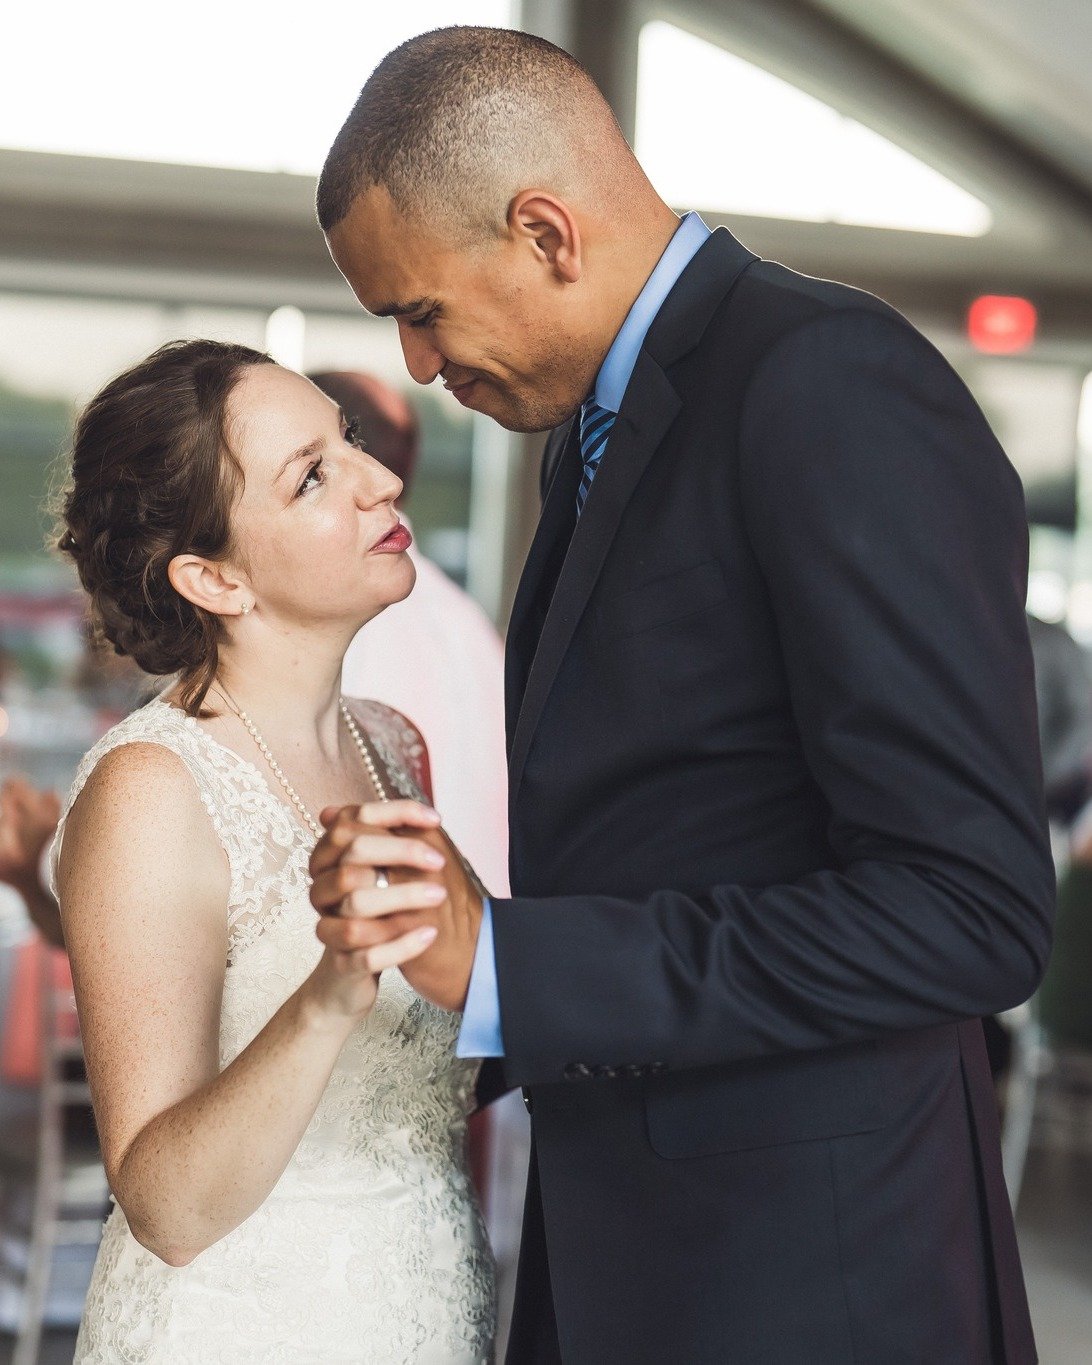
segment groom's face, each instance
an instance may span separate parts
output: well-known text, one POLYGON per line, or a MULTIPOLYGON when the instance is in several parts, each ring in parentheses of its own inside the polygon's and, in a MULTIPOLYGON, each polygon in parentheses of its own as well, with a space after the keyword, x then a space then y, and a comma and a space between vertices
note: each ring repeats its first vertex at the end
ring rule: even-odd
POLYGON ((598 361, 574 327, 572 303, 553 283, 529 251, 503 237, 469 247, 445 242, 440 232, 410 222, 399 213, 384 190, 375 187, 358 197, 346 218, 328 233, 331 255, 361 303, 372 314, 395 318, 409 374, 421 385, 439 378, 463 406, 486 414, 511 431, 544 431, 571 417, 590 386, 598 361))

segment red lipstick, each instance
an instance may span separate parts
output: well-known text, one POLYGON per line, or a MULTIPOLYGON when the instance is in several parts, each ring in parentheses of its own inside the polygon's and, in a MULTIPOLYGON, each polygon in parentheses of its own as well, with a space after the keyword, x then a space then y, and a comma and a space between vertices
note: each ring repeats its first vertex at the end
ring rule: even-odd
POLYGON ((410 531, 399 521, 390 532, 372 547, 370 553, 400 553, 408 550, 413 541, 410 531))

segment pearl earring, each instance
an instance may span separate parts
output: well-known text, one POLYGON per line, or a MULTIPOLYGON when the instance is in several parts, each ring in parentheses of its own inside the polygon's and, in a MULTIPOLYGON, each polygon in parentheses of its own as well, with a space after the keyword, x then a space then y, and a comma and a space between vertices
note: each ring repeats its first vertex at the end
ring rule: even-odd
POLYGON ((252 602, 248 602, 242 605, 240 610, 242 615, 247 615, 251 610, 254 604, 252 602))

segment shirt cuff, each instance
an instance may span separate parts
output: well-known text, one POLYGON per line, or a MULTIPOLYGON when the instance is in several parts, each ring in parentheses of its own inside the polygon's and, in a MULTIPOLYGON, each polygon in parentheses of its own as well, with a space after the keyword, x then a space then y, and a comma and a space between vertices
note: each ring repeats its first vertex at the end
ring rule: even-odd
POLYGON ((456 1045, 456 1055, 461 1058, 499 1057, 504 1055, 495 960, 491 902, 487 898, 483 903, 483 913, 462 1022, 456 1045))

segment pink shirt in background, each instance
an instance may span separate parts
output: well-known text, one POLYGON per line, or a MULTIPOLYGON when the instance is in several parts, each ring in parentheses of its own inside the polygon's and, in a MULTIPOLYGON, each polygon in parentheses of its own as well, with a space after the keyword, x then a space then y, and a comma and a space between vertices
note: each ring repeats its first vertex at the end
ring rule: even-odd
POLYGON ((417 583, 407 599, 386 609, 359 632, 351 644, 343 665, 343 693, 381 701, 404 713, 421 731, 429 750, 435 803, 449 834, 474 867, 490 894, 502 897, 509 894, 507 862, 507 766, 504 732, 503 649, 499 634, 477 603, 413 546, 409 552, 417 570, 417 583))

